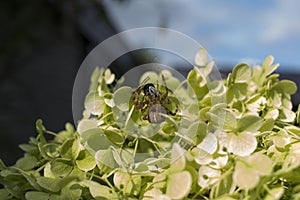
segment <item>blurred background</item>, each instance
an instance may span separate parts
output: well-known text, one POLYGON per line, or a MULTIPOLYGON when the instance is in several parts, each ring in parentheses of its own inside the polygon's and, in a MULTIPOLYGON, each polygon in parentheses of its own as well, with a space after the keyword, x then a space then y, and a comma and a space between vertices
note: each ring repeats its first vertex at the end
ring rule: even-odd
MULTIPOLYGON (((294 0, 286 0, 242 1, 234 0, 230 1, 178 0, 155 0, 151 1, 129 0, 12 0, 0 2, 0 134, 1 138, 0 151, 0 156, 6 164, 12 164, 22 155, 22 151, 18 148, 18 144, 27 142, 30 136, 36 136, 35 127, 35 122, 38 118, 42 118, 46 127, 51 130, 56 132, 64 128, 66 122, 73 122, 72 113, 72 90, 74 79, 82 61, 94 47, 102 41, 119 32, 134 28, 150 26, 168 28, 179 31, 191 37, 204 46, 216 62, 217 66, 224 76, 238 63, 245 62, 250 65, 259 64, 270 54, 275 57, 275 61, 281 64, 278 71, 283 79, 289 79, 295 81, 300 86, 299 76, 300 72, 300 1, 294 0)), ((145 50, 128 53, 112 63, 112 69, 119 77, 134 66, 156 60, 162 52, 153 50, 149 51, 145 50)), ((170 64, 184 73, 189 68, 175 59, 170 59, 170 64)), ((298 93, 293 96, 293 102, 295 106, 299 104, 300 98, 298 93)), ((143 42, 141 41, 124 41, 123 45, 130 46, 130 42, 143 42)))

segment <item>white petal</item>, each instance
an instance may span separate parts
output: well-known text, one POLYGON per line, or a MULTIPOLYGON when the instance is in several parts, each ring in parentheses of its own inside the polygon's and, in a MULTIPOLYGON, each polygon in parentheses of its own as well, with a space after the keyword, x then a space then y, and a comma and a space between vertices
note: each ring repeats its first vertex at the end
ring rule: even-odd
POLYGON ((209 187, 211 185, 212 185, 218 181, 221 175, 221 172, 219 170, 213 169, 207 166, 201 166, 199 169, 198 185, 204 188, 209 187))
POLYGON ((241 133, 236 133, 238 134, 232 133, 223 133, 219 135, 219 139, 220 145, 226 147, 228 152, 232 153, 239 156, 246 156, 251 154, 256 149, 257 145, 257 141, 253 133, 249 132, 243 132, 241 133))
POLYGON ((211 133, 208 133, 201 143, 198 145, 196 146, 199 148, 203 150, 208 153, 213 154, 217 149, 217 139, 215 135, 211 133))

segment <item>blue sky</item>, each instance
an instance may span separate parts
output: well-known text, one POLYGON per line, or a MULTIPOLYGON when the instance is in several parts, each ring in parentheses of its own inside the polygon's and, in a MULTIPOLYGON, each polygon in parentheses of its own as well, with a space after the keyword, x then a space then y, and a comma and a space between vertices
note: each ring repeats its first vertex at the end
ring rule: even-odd
POLYGON ((154 0, 150 1, 142 0, 130 0, 123 3, 119 3, 115 1, 106 0, 105 3, 114 22, 121 32, 132 28, 163 25, 167 27, 181 32, 193 38, 207 49, 209 53, 216 61, 217 65, 234 65, 240 62, 245 62, 251 64, 261 63, 264 58, 268 55, 274 55, 275 61, 281 64, 280 70, 293 71, 300 71, 300 1, 296 0, 275 0, 245 1, 231 0, 225 1, 209 0, 154 0))

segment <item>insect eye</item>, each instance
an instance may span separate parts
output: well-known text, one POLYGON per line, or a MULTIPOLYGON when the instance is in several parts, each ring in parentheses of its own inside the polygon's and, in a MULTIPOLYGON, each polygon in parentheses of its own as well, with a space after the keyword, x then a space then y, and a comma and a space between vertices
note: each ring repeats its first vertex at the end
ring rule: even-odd
POLYGON ((151 86, 149 88, 149 92, 151 95, 155 95, 156 94, 156 90, 155 87, 151 86))

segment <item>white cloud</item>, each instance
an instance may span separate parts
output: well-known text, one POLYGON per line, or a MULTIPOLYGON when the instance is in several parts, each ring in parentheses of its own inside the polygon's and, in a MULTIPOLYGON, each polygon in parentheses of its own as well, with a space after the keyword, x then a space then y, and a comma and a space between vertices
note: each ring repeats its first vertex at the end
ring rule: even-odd
POLYGON ((267 10, 264 14, 261 19, 263 31, 260 37, 261 42, 266 43, 270 43, 284 41, 288 40, 292 37, 299 37, 300 33, 300 25, 299 21, 300 17, 300 1, 296 0, 278 0, 274 1, 275 7, 267 10))
MULTIPOLYGON (((181 32, 191 37, 203 45, 213 57, 220 57, 224 61, 232 62, 247 57, 255 59, 260 58, 266 54, 273 54, 279 56, 287 61, 296 63, 297 61, 294 55, 299 49, 293 39, 300 41, 300 0, 281 0, 259 1, 256 2, 232 0, 234 1, 200 0, 155 0, 149 1, 143 0, 131 0, 120 3, 117 1, 106 0, 105 2, 112 18, 121 31, 127 30, 132 28, 152 26, 159 26, 165 23, 167 27, 181 32), (290 57, 294 57, 292 62, 290 57), (291 47, 293 50, 291 54, 291 47)), ((135 40, 134 42, 144 42, 135 40)))

